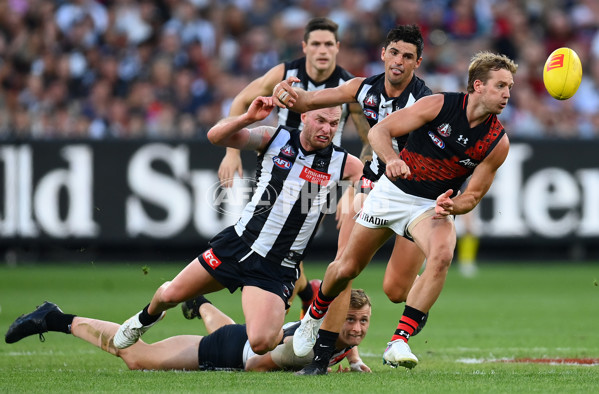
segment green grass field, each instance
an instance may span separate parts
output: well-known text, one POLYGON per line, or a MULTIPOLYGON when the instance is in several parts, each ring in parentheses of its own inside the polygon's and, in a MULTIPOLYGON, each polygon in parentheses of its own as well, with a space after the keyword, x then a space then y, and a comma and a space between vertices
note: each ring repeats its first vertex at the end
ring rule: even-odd
MULTIPOLYGON (((129 371, 122 361, 76 338, 60 333, 48 333, 43 344, 37 337, 29 337, 13 345, 0 344, 0 392, 244 392, 344 392, 373 393, 382 392, 431 393, 459 392, 480 393, 529 393, 597 392, 599 385, 599 366, 506 362, 520 358, 547 359, 599 359, 599 263, 581 265, 565 263, 488 263, 482 266, 476 279, 464 279, 452 266, 444 291, 432 311, 426 329, 410 341, 411 349, 421 360, 414 370, 394 369, 381 365, 382 352, 394 330, 404 306, 391 304, 381 290, 384 264, 372 263, 353 284, 366 290, 374 304, 370 331, 360 348, 363 359, 373 370, 372 374, 332 374, 315 377, 298 377, 289 372, 263 373, 226 372, 171 372, 129 371)), ((55 302, 66 312, 120 323, 146 304, 159 284, 172 278, 183 266, 148 263, 106 264, 83 263, 76 265, 27 265, 15 267, 0 266, 0 328, 4 334, 12 321, 21 314, 29 312, 46 299, 55 302)), ((153 342, 172 335, 205 333, 202 322, 185 320, 177 307, 143 337, 146 342, 153 342)), ((237 321, 242 321, 239 293, 222 292, 208 297, 237 321)), ((322 277, 326 265, 306 264, 309 278, 322 277)), ((300 312, 297 304, 292 307, 288 320, 294 320, 300 312)))

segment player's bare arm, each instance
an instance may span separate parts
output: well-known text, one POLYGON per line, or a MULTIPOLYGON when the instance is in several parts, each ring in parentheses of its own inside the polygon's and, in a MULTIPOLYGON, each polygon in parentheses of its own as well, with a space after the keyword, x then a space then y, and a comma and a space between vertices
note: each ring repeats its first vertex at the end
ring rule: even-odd
POLYGON ((488 191, 491 186, 498 168, 502 165, 506 158, 509 150, 509 140, 508 135, 504 135, 489 155, 477 166, 472 175, 464 192, 451 199, 450 197, 453 191, 449 190, 437 198, 436 214, 440 216, 457 215, 465 214, 475 208, 488 191))
POLYGON ((292 87, 292 83, 298 81, 296 77, 291 77, 275 85, 273 91, 273 95, 276 105, 283 108, 288 108, 296 112, 303 113, 311 110, 330 107, 343 104, 356 102, 355 95, 360 85, 364 78, 354 78, 337 87, 308 92, 302 89, 292 87))
POLYGON ((251 104, 247 112, 242 115, 230 117, 222 120, 210 129, 207 135, 209 140, 215 145, 247 150, 253 150, 262 151, 276 130, 274 127, 264 126, 260 126, 249 130, 247 126, 264 119, 271 113, 274 107, 271 97, 258 97, 251 104))
POLYGON ((357 346, 352 348, 349 352, 346 357, 350 365, 349 371, 360 372, 372 372, 370 368, 363 362, 359 354, 358 348, 357 346))
POLYGON ((259 96, 270 96, 276 84, 281 81, 284 75, 284 65, 282 63, 272 68, 262 76, 254 80, 243 89, 233 100, 229 114, 231 116, 240 115, 246 112, 254 99, 259 96))
POLYGON ((420 99, 410 107, 404 108, 394 112, 371 128, 368 138, 373 149, 386 165, 386 176, 393 180, 399 177, 406 178, 409 174, 409 168, 398 156, 393 147, 392 142, 392 138, 408 134, 434 119, 439 113, 443 105, 444 98, 443 95, 432 95, 420 99))
POLYGON ((356 102, 349 104, 349 109, 351 118, 355 126, 360 139, 363 145, 362 150, 360 154, 360 158, 363 163, 367 161, 372 159, 372 149, 368 140, 368 133, 370 129, 370 126, 364 115, 363 110, 360 104, 356 102))
MULTIPOLYGON (((282 63, 270 69, 267 73, 253 81, 242 90, 233 100, 229 112, 229 116, 236 116, 245 113, 255 98, 259 96, 267 96, 271 94, 273 87, 284 77, 284 65, 282 63)), ((243 174, 243 169, 239 149, 227 147, 225 155, 218 169, 218 175, 223 187, 231 187, 233 178, 237 172, 240 178, 243 174)))
POLYGON ((356 157, 350 154, 348 154, 344 170, 343 179, 346 180, 351 180, 352 184, 356 184, 360 179, 362 175, 363 171, 363 165, 361 161, 356 157))

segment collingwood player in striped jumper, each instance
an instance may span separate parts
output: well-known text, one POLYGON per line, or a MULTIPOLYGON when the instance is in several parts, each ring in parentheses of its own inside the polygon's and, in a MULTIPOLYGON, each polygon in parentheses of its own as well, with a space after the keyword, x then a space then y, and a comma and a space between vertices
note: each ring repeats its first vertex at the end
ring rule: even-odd
POLYGON ((381 245, 394 234, 410 236, 423 251, 427 259, 426 267, 408 293, 403 315, 383 354, 385 364, 414 368, 419 360, 411 351, 408 341, 440 295, 452 260, 456 242, 454 215, 465 214, 475 208, 491 186, 497 170, 506 159, 509 148, 509 139, 497 117, 507 105, 517 66, 509 57, 481 51, 473 57, 469 66, 467 93, 445 93, 432 95, 419 100, 412 106, 396 111, 373 127, 368 135, 373 149, 386 164, 386 171, 365 201, 342 257, 328 266, 319 293, 294 336, 294 344, 299 341, 309 343, 333 299, 365 268, 381 245), (407 143, 398 156, 391 143, 392 138, 409 134, 407 143), (468 183, 461 194, 457 193, 468 178, 468 183))
MULTIPOLYGON (((336 60, 340 47, 340 43, 337 35, 338 25, 330 19, 323 17, 317 17, 310 20, 305 27, 302 45, 302 49, 305 56, 291 61, 279 64, 246 86, 233 100, 229 116, 242 115, 256 97, 271 95, 274 87, 277 83, 289 77, 296 77, 297 81, 295 85, 309 91, 313 91, 338 86, 351 79, 353 75, 338 65, 336 60)), ((369 149, 363 153, 370 152, 367 136, 369 125, 362 114, 362 108, 357 104, 343 104, 343 113, 333 143, 340 146, 343 128, 349 114, 364 145, 369 149)), ((226 153, 218 169, 218 175, 223 187, 231 187, 236 173, 241 178, 243 173, 239 149, 227 148, 226 153)), ((302 316, 315 295, 312 288, 302 270, 300 278, 296 284, 296 292, 302 300, 302 316)), ((286 108, 278 108, 278 124, 300 129, 303 127, 299 114, 286 108)))
POLYGON ((216 145, 257 151, 259 162, 256 178, 256 189, 237 223, 218 234, 210 242, 210 248, 187 265, 173 280, 162 285, 145 308, 122 324, 114 338, 115 347, 123 349, 134 344, 145 331, 162 318, 166 310, 196 296, 227 288, 231 292, 242 287, 242 303, 250 346, 255 353, 262 354, 274 348, 280 342, 287 303, 299 274, 299 264, 327 208, 330 193, 336 190, 341 180, 359 181, 363 168, 361 161, 332 143, 341 115, 341 107, 337 106, 304 113, 300 116, 305 126, 302 131, 285 127, 258 126, 250 129, 248 126, 267 117, 275 107, 272 97, 259 97, 254 100, 245 114, 224 119, 207 132, 209 140, 216 145))
MULTIPOLYGON (((277 97, 286 93, 286 104, 292 109, 299 112, 341 103, 352 102, 361 104, 364 115, 371 127, 384 119, 393 112, 411 105, 419 99, 432 93, 422 80, 415 75, 415 70, 422 64, 423 40, 419 27, 415 25, 401 25, 389 30, 381 52, 381 57, 385 65, 384 73, 366 78, 355 78, 338 87, 314 92, 309 92, 291 87, 292 79, 278 83, 273 92, 276 104, 283 105, 277 97)), ((383 288, 389 299, 395 303, 404 302, 416 278, 424 260, 424 253, 411 241, 398 235, 396 239, 383 281, 383 288)), ((385 172, 385 165, 374 154, 371 162, 365 164, 360 193, 355 196, 355 200, 341 205, 354 208, 357 214, 368 192, 385 172)), ((350 285, 336 306, 327 318, 319 335, 319 346, 315 349, 315 353, 328 348, 323 342, 333 343, 335 335, 342 323, 345 313, 343 303, 347 304, 350 285)), ((354 221, 343 221, 340 232, 339 247, 336 258, 337 260, 341 255, 353 226, 354 221)), ((312 364, 302 371, 308 374, 326 373, 326 366, 323 361, 328 357, 323 354, 319 365, 312 364)), ((398 153, 405 144, 408 136, 393 138, 393 147, 398 153)), ((314 342, 308 347, 296 350, 301 355, 309 352, 314 342)), ((421 329, 426 320, 419 323, 421 329)))
MULTIPOLYGON (((228 116, 242 115, 257 96, 270 96, 276 84, 290 77, 297 78, 295 85, 309 91, 313 91, 338 86, 354 77, 351 73, 336 64, 336 59, 340 46, 337 35, 338 25, 330 19, 322 17, 318 17, 310 20, 305 28, 302 44, 302 49, 305 56, 288 62, 281 63, 271 69, 262 76, 254 80, 249 84, 234 98, 228 116)), ((231 187, 235 174, 242 177, 243 171, 239 150, 228 147, 219 168, 218 175, 223 187, 231 187)), ((339 146, 344 125, 350 112, 352 119, 363 142, 367 144, 368 123, 364 119, 360 105, 349 106, 343 102, 343 114, 333 143, 339 146)), ((301 129, 303 125, 299 114, 286 108, 278 108, 278 124, 301 129)))

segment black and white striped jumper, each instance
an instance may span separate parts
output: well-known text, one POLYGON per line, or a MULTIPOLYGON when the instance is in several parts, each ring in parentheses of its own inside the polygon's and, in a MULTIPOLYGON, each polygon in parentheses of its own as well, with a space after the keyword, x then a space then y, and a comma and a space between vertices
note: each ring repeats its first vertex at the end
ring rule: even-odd
POLYGON ((256 190, 251 200, 245 207, 239 220, 235 226, 236 232, 252 250, 268 260, 294 269, 302 259, 329 204, 336 204, 336 198, 330 198, 330 193, 338 193, 337 186, 343 175, 347 154, 345 150, 332 144, 326 148, 306 153, 300 143, 300 130, 279 126, 263 154, 258 157, 258 166, 256 174, 256 190))
MULTIPOLYGON (((340 66, 336 66, 330 77, 324 81, 317 83, 310 78, 306 70, 306 58, 304 57, 289 62, 285 62, 285 69, 284 80, 291 76, 297 77, 301 82, 292 84, 292 86, 301 88, 307 91, 313 91, 336 87, 355 77, 340 66)), ((303 125, 300 118, 300 114, 288 109, 283 109, 279 108, 278 117, 278 124, 294 128, 302 129, 303 125)), ((340 146, 341 139, 344 126, 349 114, 348 104, 344 104, 341 119, 335 136, 333 140, 334 144, 340 146)))

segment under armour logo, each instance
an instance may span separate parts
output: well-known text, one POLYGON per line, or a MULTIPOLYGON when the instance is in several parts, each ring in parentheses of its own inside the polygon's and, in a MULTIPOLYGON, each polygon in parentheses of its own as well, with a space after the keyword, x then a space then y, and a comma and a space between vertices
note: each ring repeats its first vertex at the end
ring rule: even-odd
POLYGON ((458 139, 457 137, 457 142, 462 145, 465 146, 467 143, 469 139, 463 136, 464 135, 459 135, 458 139))
POLYGON ((312 307, 315 312, 319 314, 323 314, 324 312, 324 311, 318 308, 313 304, 312 307))

